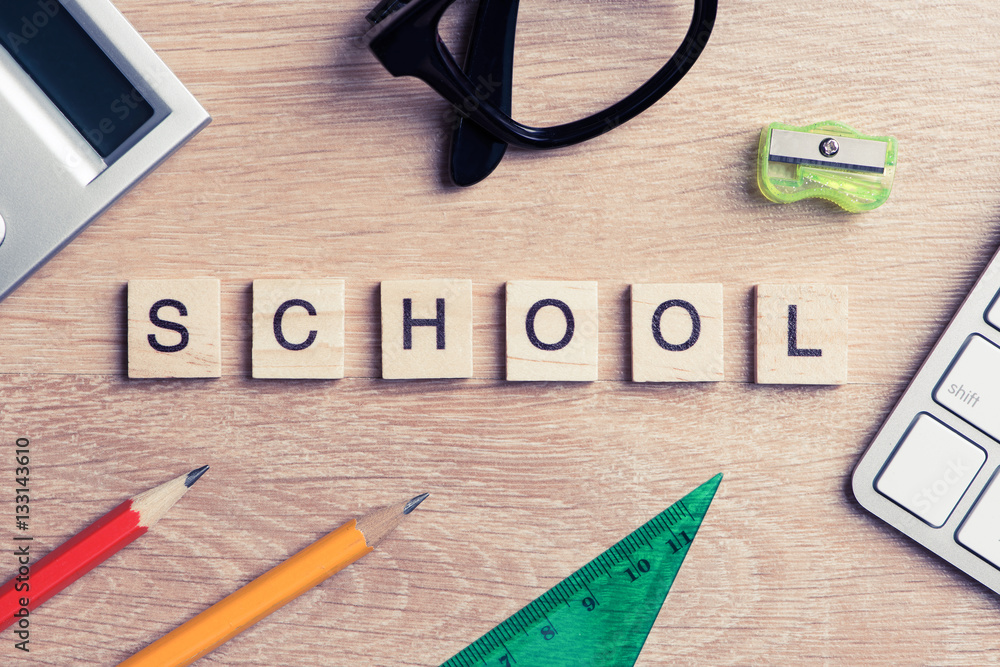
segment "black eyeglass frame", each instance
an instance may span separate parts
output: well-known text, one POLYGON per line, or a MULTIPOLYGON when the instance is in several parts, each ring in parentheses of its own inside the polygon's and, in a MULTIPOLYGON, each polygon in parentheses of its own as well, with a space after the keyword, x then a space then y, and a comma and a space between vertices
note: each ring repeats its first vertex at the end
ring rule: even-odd
POLYGON ((464 73, 440 37, 438 26, 443 15, 454 0, 384 0, 367 16, 372 25, 365 38, 371 51, 393 76, 413 76, 422 80, 455 107, 457 111, 496 137, 512 145, 529 149, 551 149, 573 145, 603 134, 626 122, 651 106, 676 85, 691 68, 706 46, 715 23, 718 0, 695 0, 691 24, 678 50, 662 68, 634 92, 602 111, 573 122, 547 127, 533 127, 519 123, 485 99, 482 90, 464 73))

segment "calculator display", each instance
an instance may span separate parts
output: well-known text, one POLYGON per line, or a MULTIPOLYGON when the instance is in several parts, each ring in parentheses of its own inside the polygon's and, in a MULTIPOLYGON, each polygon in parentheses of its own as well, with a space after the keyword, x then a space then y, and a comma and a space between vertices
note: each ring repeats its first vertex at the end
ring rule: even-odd
POLYGON ((0 43, 102 158, 106 158, 122 145, 154 115, 154 109, 58 0, 0 0, 0 43))

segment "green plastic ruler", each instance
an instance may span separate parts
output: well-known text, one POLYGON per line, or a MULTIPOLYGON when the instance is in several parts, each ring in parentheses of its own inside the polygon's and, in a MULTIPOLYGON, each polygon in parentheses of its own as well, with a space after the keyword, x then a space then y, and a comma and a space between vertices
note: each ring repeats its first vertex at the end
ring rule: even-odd
POLYGON ((634 664, 669 590, 721 482, 722 474, 718 474, 639 528, 451 658, 441 667, 563 667, 630 667, 634 664))

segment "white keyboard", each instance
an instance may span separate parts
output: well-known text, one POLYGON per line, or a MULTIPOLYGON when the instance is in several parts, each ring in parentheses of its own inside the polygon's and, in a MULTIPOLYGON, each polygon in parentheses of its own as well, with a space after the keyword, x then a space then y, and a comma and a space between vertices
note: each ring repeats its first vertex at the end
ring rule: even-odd
POLYGON ((991 261, 860 460, 852 476, 855 497, 868 510, 995 591, 1000 592, 1000 448, 1000 252, 991 261))

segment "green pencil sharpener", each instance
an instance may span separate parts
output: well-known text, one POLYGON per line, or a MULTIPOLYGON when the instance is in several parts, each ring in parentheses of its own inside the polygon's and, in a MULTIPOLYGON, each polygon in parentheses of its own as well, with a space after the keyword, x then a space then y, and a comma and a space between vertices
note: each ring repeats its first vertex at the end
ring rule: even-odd
POLYGON ((851 213, 874 209, 886 201, 891 191, 897 159, 897 143, 895 138, 887 136, 866 136, 839 122, 825 121, 800 127, 774 122, 762 129, 759 143, 757 171, 758 186, 766 198, 774 202, 787 203, 809 198, 829 199, 851 213))

